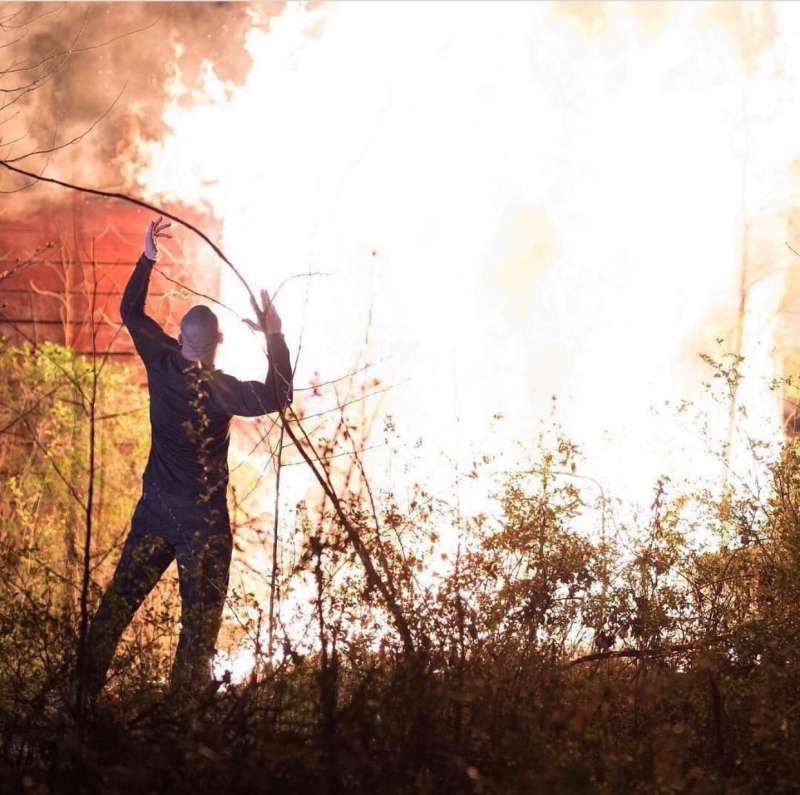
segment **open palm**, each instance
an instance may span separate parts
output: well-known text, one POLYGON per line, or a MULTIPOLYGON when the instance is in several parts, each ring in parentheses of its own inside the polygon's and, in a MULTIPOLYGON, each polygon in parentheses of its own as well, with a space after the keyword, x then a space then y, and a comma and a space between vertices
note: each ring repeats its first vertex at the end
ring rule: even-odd
POLYGON ((259 306, 255 299, 251 299, 251 304, 256 314, 257 321, 246 319, 243 321, 252 329, 256 331, 263 331, 268 334, 281 333, 281 320, 268 294, 267 290, 260 290, 261 302, 261 306, 259 306))
POLYGON ((147 230, 145 242, 145 255, 149 258, 154 260, 159 256, 158 239, 163 237, 171 239, 171 235, 163 231, 172 226, 170 222, 164 221, 163 216, 159 216, 159 218, 150 222, 147 230))

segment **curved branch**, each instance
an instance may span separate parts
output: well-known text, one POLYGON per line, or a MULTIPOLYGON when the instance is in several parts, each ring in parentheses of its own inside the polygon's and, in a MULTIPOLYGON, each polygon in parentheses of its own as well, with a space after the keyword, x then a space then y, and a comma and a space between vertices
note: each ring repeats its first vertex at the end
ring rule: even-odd
MULTIPOLYGON (((378 590, 401 638, 406 655, 410 657, 415 654, 415 643, 408 623, 399 604, 376 569, 369 551, 356 528, 347 516, 330 479, 329 474, 311 440, 308 435, 290 404, 287 411, 291 414, 291 420, 287 419, 284 408, 279 413, 283 430, 294 444, 332 505, 345 532, 364 568, 368 584, 378 590), (293 429, 293 423, 302 435, 308 450, 302 443, 293 429)), ((244 287, 253 304, 257 304, 255 295, 241 273, 210 238, 196 226, 175 215, 144 201, 122 193, 85 187, 50 177, 39 177, 34 173, 18 167, 4 160, 0 160, 0 166, 19 174, 80 192, 122 200, 167 217, 196 234, 209 245, 219 258, 229 266, 244 287)), ((268 336, 266 325, 261 325, 266 340, 268 336)))

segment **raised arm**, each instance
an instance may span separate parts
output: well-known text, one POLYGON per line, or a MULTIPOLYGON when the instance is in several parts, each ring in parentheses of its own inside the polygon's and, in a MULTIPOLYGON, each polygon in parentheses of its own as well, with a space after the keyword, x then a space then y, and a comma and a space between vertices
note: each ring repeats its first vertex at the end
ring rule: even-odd
POLYGON ((264 382, 256 381, 241 381, 230 375, 216 371, 210 382, 210 392, 222 410, 229 414, 249 417, 258 416, 277 411, 288 406, 293 398, 292 370, 289 351, 282 333, 267 334, 269 359, 268 373, 264 382))
POLYGON ((154 356, 166 346, 177 345, 177 342, 167 335, 155 320, 145 314, 145 304, 152 268, 158 256, 158 250, 155 241, 161 231, 156 221, 149 225, 144 252, 136 264, 123 293, 120 305, 120 317, 130 333, 137 351, 145 363, 151 361, 154 356))

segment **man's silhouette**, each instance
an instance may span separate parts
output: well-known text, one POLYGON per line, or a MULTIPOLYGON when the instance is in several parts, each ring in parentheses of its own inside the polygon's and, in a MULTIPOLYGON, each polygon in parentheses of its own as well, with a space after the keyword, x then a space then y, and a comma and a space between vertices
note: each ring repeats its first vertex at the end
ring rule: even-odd
POLYGON ((171 691, 178 697, 198 692, 211 682, 211 663, 227 590, 232 541, 227 505, 229 426, 232 415, 256 416, 280 410, 292 401, 292 376, 288 349, 281 333, 281 321, 266 292, 262 292, 262 306, 253 303, 259 322, 250 327, 266 330, 270 363, 265 382, 241 381, 212 367, 217 346, 222 339, 215 313, 203 305, 194 306, 184 315, 177 341, 168 335, 144 310, 151 270, 159 255, 157 242, 168 226, 159 218, 148 226, 144 253, 139 259, 122 296, 120 315, 146 368, 150 401, 151 449, 143 477, 143 488, 117 568, 94 618, 89 632, 87 682, 89 695, 96 695, 102 688, 115 649, 126 626, 173 559, 177 560, 181 601, 181 632, 171 677, 171 691))

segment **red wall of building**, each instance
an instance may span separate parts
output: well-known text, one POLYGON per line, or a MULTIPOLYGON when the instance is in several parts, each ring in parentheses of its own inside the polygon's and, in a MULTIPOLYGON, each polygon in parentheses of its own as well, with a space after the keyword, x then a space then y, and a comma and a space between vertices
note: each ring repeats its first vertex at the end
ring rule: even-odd
MULTIPOLYGON (((13 344, 27 339, 36 344, 49 340, 68 345, 82 353, 92 352, 92 294, 95 290, 94 325, 97 351, 125 357, 133 353, 132 343, 119 318, 119 300, 133 266, 142 252, 147 225, 155 215, 127 203, 75 193, 57 205, 45 205, 23 217, 3 216, 0 226, 0 334, 13 344)), ((157 269, 163 270, 167 276, 216 299, 219 294, 220 262, 210 248, 191 232, 172 223, 173 239, 164 243, 157 269)), ((147 306, 148 311, 170 334, 177 335, 178 321, 189 306, 205 301, 178 288, 154 269, 147 306)), ((213 240, 219 238, 220 224, 212 217, 191 209, 173 205, 166 208, 202 229, 213 240)))

